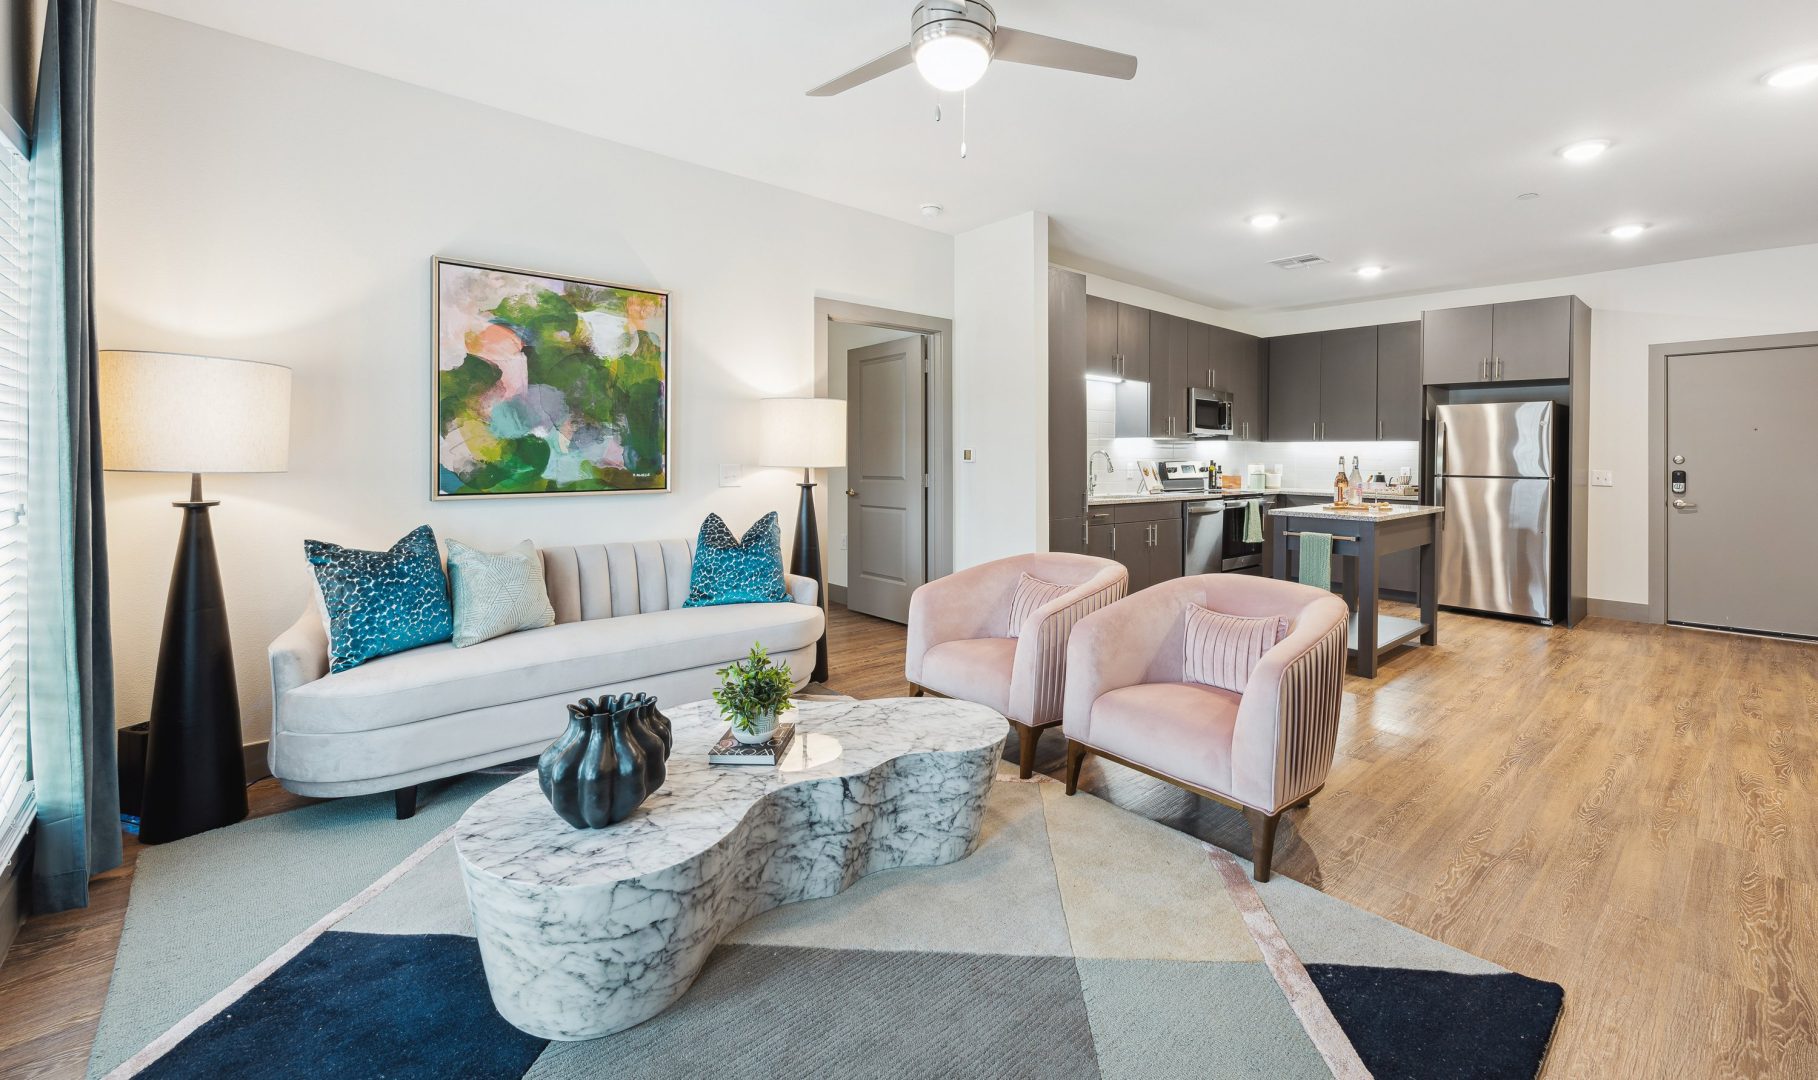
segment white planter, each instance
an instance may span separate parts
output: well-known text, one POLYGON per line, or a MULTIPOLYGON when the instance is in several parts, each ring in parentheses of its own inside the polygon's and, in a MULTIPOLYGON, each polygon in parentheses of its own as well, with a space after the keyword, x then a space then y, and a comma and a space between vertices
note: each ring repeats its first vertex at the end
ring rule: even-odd
POLYGON ((764 743, 770 740, 777 726, 777 715, 773 711, 761 715, 754 720, 753 730, 748 732, 742 728, 736 720, 731 720, 731 731, 735 739, 742 744, 755 745, 764 743))

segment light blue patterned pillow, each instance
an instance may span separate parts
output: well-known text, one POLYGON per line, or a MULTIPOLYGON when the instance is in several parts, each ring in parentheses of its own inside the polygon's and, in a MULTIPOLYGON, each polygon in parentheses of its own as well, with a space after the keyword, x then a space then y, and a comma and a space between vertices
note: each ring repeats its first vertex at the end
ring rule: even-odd
POLYGON ((385 552, 354 549, 316 540, 305 540, 306 555, 314 572, 328 634, 331 672, 342 672, 371 659, 451 639, 452 617, 446 581, 433 531, 427 525, 415 529, 385 552))
POLYGON ((485 552, 452 539, 447 541, 447 566, 454 607, 453 644, 460 649, 506 634, 553 625, 555 617, 546 588, 542 557, 529 539, 504 552, 485 552))
POLYGON ((781 533, 777 514, 773 511, 758 520, 740 540, 735 538, 719 515, 710 513, 700 529, 692 565, 690 591, 684 607, 789 601, 781 553, 781 533))

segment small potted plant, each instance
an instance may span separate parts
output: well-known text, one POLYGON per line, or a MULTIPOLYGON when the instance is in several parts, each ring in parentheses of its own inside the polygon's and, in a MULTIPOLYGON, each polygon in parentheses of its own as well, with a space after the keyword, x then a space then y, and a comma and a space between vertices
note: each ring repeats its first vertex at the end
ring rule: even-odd
POLYGON ((779 665, 772 662, 762 644, 754 644, 747 658, 718 670, 720 685, 712 694, 724 717, 730 721, 732 734, 737 741, 750 746, 770 741, 780 716, 795 706, 789 698, 793 688, 793 677, 787 663, 779 665))

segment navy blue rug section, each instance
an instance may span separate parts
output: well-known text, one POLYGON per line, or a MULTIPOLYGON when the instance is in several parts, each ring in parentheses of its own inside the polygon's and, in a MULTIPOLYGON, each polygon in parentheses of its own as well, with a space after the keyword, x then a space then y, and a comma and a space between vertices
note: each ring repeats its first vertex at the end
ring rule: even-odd
POLYGON ((499 1016, 490 1001, 475 939, 453 935, 388 935, 330 932, 324 934, 273 974, 138 1075, 145 1078, 256 1076, 264 1078, 474 1078, 521 1078, 547 1043, 518 1031, 499 1016))
POLYGON ((1531 1080, 1539 1074, 1563 1001, 1561 986, 1513 973, 1472 975, 1438 971, 1309 963, 1307 970, 1361 1059, 1378 1080, 1531 1080))

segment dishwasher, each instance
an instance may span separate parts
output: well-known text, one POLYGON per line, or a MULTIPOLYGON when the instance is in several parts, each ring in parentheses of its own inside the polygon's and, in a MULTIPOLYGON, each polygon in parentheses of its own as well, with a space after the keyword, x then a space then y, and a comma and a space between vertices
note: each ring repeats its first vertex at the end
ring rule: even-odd
POLYGON ((1258 493, 1239 493, 1231 497, 1191 501, 1184 504, 1184 574, 1191 575, 1235 571, 1262 566, 1263 542, 1247 542, 1243 539, 1245 518, 1250 504, 1256 502, 1265 513, 1274 502, 1274 496, 1258 493))

